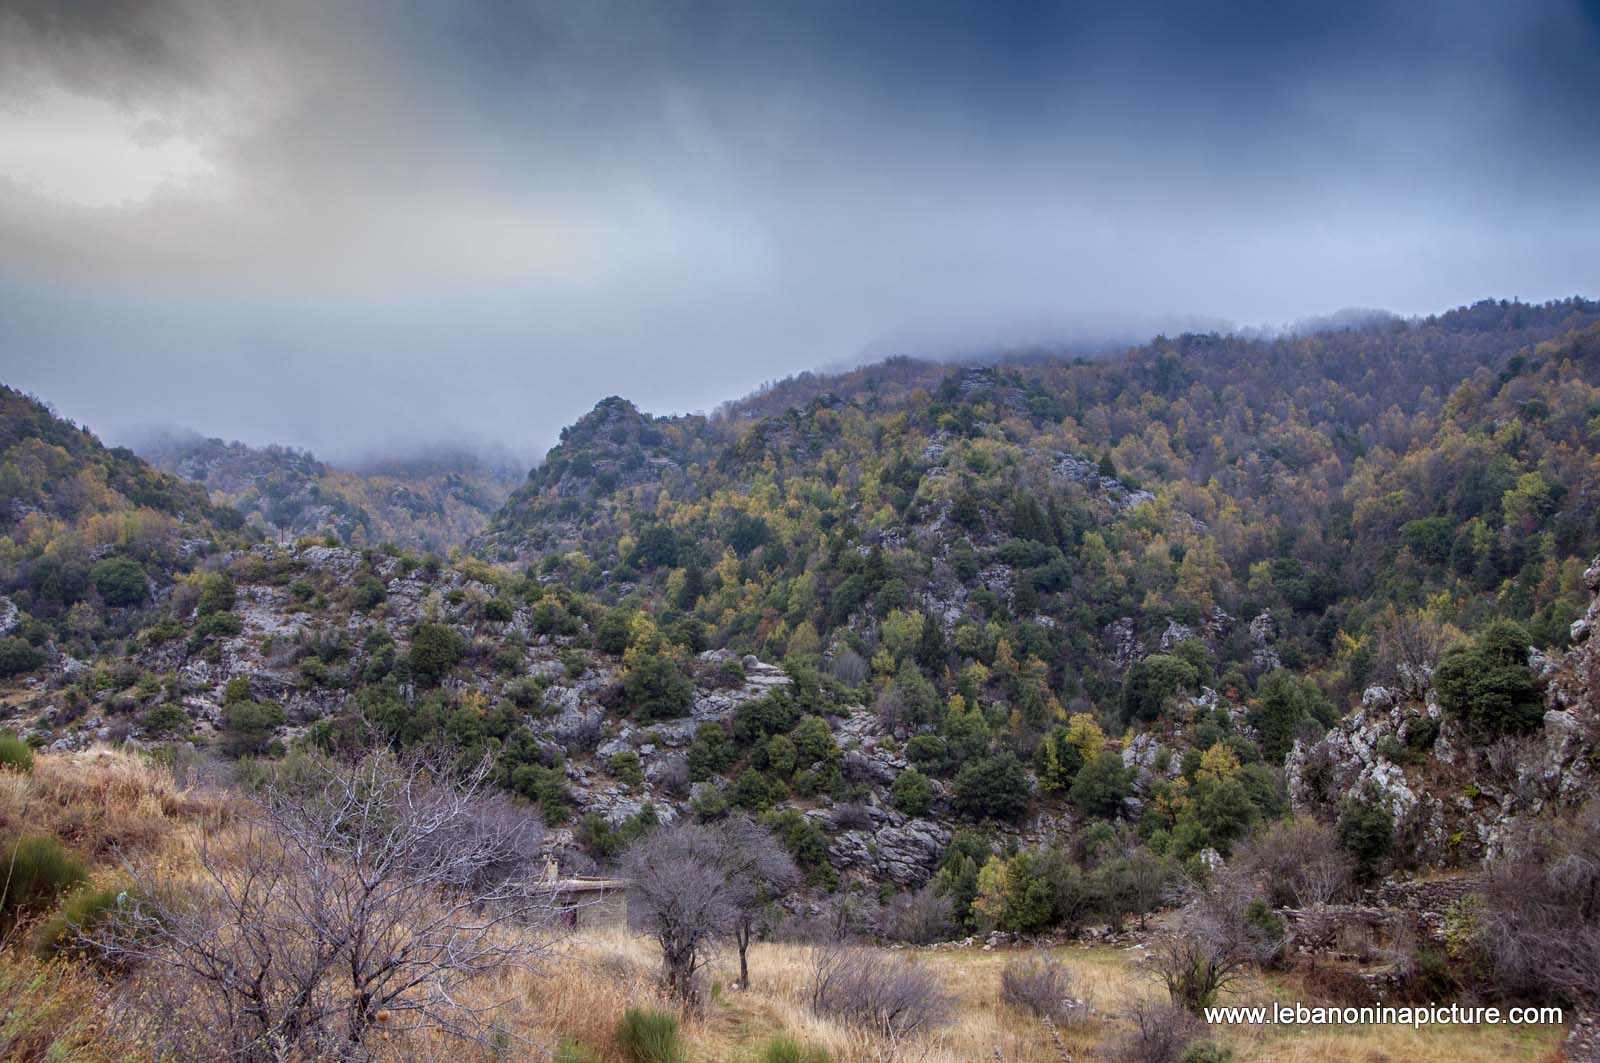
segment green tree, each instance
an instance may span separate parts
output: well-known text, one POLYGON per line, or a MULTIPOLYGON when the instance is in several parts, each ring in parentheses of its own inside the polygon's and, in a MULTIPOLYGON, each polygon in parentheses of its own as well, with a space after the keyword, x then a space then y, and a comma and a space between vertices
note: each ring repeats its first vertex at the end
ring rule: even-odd
POLYGON ((456 666, 465 651, 465 640, 453 627, 435 622, 421 622, 414 628, 408 659, 412 675, 423 685, 435 686, 456 666))
POLYGON ((1159 715, 1168 700, 1180 690, 1193 688, 1199 683, 1199 674, 1191 663, 1178 657, 1169 655, 1153 655, 1131 665, 1125 677, 1121 698, 1122 711, 1126 720, 1151 721, 1159 715))
POLYGON ((1530 733, 1542 727, 1544 708, 1541 684, 1527 664, 1529 637, 1521 627, 1508 621, 1498 621, 1488 626, 1471 645, 1457 645, 1444 653, 1431 679, 1441 707, 1458 718, 1472 737, 1485 741, 1502 736, 1530 733))
POLYGON ((1261 734, 1261 752, 1272 762, 1281 762, 1289 751, 1300 727, 1308 721, 1315 720, 1326 726, 1332 721, 1334 710, 1313 680, 1297 677, 1285 669, 1277 669, 1263 678, 1258 689, 1258 697, 1248 711, 1248 722, 1261 734))
POLYGON ((972 819, 1014 820, 1019 818, 1027 811, 1030 795, 1028 782, 1023 767, 1013 754, 1005 751, 982 759, 962 769, 955 781, 952 793, 952 804, 957 812, 972 819))
POLYGON ((224 751, 231 756, 254 756, 267 752, 275 731, 286 719, 283 709, 275 703, 261 703, 245 700, 235 700, 223 709, 221 734, 224 751))
POLYGON ((1069 791, 1069 800, 1087 815, 1108 819, 1114 818, 1121 812, 1124 800, 1131 791, 1131 772, 1124 766, 1120 754, 1105 750, 1083 765, 1069 791))
POLYGON ((1371 878, 1394 844, 1394 819, 1376 785, 1369 781, 1358 791, 1347 795, 1340 803, 1335 829, 1340 844, 1355 860, 1362 878, 1371 878))
POLYGON ((105 605, 117 607, 135 606, 143 603, 148 594, 148 578, 144 569, 138 562, 126 557, 110 557, 97 562, 91 569, 91 578, 105 605))
POLYGON ((694 686, 674 661, 654 652, 637 651, 622 685, 626 702, 633 717, 643 722, 677 718, 686 715, 693 703, 694 686))
POLYGON ((931 785, 927 777, 914 767, 909 767, 896 778, 891 788, 891 802, 896 809, 909 816, 917 817, 926 814, 932 804, 933 794, 931 785))
POLYGON ((236 600, 236 591, 232 581, 225 573, 211 573, 202 578, 198 609, 199 613, 202 617, 229 611, 233 608, 236 600))

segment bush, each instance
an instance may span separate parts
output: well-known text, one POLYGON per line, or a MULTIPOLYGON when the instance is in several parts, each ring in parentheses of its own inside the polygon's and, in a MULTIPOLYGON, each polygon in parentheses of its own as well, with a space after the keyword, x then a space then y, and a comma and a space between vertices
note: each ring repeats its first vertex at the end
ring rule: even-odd
POLYGON ((1531 637, 1516 624, 1501 620, 1487 627, 1471 645, 1458 645, 1444 653, 1431 679, 1442 709, 1460 718, 1467 731, 1481 742, 1502 736, 1531 733, 1543 725, 1544 703, 1540 685, 1526 661, 1531 637))
POLYGON ((1191 1045, 1182 1057, 1182 1063, 1233 1063, 1234 1055, 1231 1049, 1209 1041, 1201 1041, 1191 1045))
POLYGON ((576 1044, 569 1042, 563 1042, 558 1046, 551 1063, 600 1063, 598 1057, 586 1051, 576 1044))
POLYGON ((628 1063, 683 1063, 684 1058, 679 1033, 679 1022, 676 1016, 664 1011, 631 1006, 618 1024, 614 1037, 617 1048, 628 1063))
POLYGON ((11 769, 24 774, 31 773, 34 756, 31 748, 18 737, 8 732, 0 732, 0 767, 11 769))
POLYGON ((814 953, 811 1007, 816 1014, 890 1038, 901 1038, 945 1023, 951 1013, 953 1000, 927 968, 908 960, 892 960, 872 950, 838 946, 817 949, 814 953))
POLYGON ((409 657, 412 674, 425 685, 437 685, 460 660, 465 650, 464 641, 458 632, 448 625, 430 622, 418 624, 413 634, 409 657))
POLYGON ((915 817, 924 815, 931 807, 933 795, 931 785, 926 777, 914 767, 909 767, 898 776, 891 788, 891 802, 895 808, 906 815, 915 817))
POLYGON ((8 678, 34 671, 44 664, 46 657, 44 652, 23 639, 11 637, 0 638, 0 678, 8 678))
POLYGON ((1027 778, 1020 763, 1012 753, 1003 753, 980 760, 963 769, 954 783, 952 803, 958 813, 973 819, 993 818, 999 820, 1019 819, 1028 809, 1030 793, 1027 778))
POLYGON ((87 875, 82 865, 51 838, 31 837, 11 841, 0 847, 0 929, 9 929, 24 919, 48 911, 62 895, 86 882, 87 875))
POLYGON ((138 562, 126 557, 110 557, 97 562, 91 569, 91 579, 105 604, 116 607, 133 606, 142 603, 148 595, 148 583, 145 571, 138 562))
POLYGON ((1128 1012, 1134 1029, 1113 1045, 1110 1057, 1116 1063, 1183 1063, 1187 1048, 1205 1031, 1204 1023, 1183 1008, 1175 1005, 1146 1002, 1138 1002, 1128 1012))
POLYGON ((43 958, 80 953, 81 949, 80 934, 104 930, 115 916, 130 909, 137 897, 132 891, 118 887, 99 889, 79 889, 67 896, 58 912, 41 925, 35 936, 35 953, 43 958))
POLYGON ((813 1046, 803 1046, 786 1035, 781 1035, 768 1044, 757 1059, 757 1063, 833 1063, 824 1049, 813 1046))
POLYGON ((1038 1018, 1060 1021, 1070 1013, 1073 986, 1070 973, 1064 964, 1044 955, 1030 959, 1015 959, 1006 963, 1001 972, 1000 981, 1000 998, 1005 1004, 1031 1014, 1038 1018))

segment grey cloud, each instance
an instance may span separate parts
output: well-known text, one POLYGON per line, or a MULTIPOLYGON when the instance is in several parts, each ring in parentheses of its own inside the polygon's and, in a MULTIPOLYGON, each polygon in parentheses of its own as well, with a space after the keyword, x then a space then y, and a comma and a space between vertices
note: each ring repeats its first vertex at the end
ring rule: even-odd
POLYGON ((598 397, 620 391, 655 409, 705 408, 783 373, 899 349, 951 351, 1052 339, 1134 335, 1179 315, 1280 323, 1354 304, 1421 313, 1482 296, 1594 294, 1600 217, 1590 177, 1600 159, 1600 26, 1582 4, 1273 5, 694 3, 231 4, 165 0, 75 7, 2 1, 0 108, 57 88, 116 101, 143 143, 187 137, 215 167, 216 178, 117 208, 84 209, 0 182, 1 374, 114 431, 152 420, 190 423, 204 432, 355 454, 406 437, 492 439, 535 450, 598 397))

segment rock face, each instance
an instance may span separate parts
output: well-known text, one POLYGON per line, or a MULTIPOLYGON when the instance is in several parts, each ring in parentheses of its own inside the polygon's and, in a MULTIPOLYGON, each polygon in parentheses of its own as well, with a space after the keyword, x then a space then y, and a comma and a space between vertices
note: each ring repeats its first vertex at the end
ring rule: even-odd
POLYGON ((1596 598, 1582 618, 1574 624, 1574 648, 1554 660, 1531 652, 1529 665, 1547 680, 1545 714, 1540 731, 1523 739, 1504 739, 1486 746, 1470 742, 1454 721, 1440 712, 1423 675, 1405 676, 1405 688, 1370 687, 1363 693, 1361 710, 1344 719, 1316 743, 1297 742, 1285 763, 1289 796, 1295 808, 1327 813, 1343 795, 1371 784, 1394 816, 1398 834, 1415 846, 1420 860, 1437 865, 1470 864, 1495 851, 1509 828, 1520 819, 1580 803, 1593 795, 1593 766, 1600 744, 1600 641, 1591 634, 1600 621, 1600 561, 1586 571, 1585 583, 1596 598))

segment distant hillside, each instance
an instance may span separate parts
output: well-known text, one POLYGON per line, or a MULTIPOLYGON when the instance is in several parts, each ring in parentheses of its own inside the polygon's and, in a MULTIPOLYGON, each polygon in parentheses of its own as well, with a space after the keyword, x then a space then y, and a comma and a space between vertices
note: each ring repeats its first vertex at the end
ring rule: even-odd
POLYGON ((243 544, 242 518, 235 510, 213 503, 198 486, 155 469, 126 448, 107 448, 91 432, 64 420, 38 399, 0 385, 0 594, 1 675, 24 670, 18 665, 42 662, 47 643, 85 656, 137 623, 138 614, 177 578, 218 547, 243 544))
POLYGON ((935 617, 963 656, 987 662, 998 640, 1048 666, 1050 686, 1063 700, 1102 705, 1117 692, 1129 661, 1203 632, 1217 673, 1277 661, 1320 672, 1335 693, 1365 680, 1369 619, 1384 608, 1444 608, 1466 628, 1495 613, 1530 622, 1542 644, 1558 643, 1584 600, 1574 574, 1599 546, 1600 481, 1594 468, 1600 375, 1592 357, 1600 304, 1570 300, 1543 305, 1490 301, 1421 320, 1375 319, 1354 326, 1262 340, 1200 333, 1160 338, 1117 357, 956 366, 899 359, 834 376, 803 374, 705 417, 652 418, 621 398, 607 399, 572 427, 475 544, 488 557, 532 560, 546 573, 611 598, 640 593, 708 628, 708 644, 779 655, 801 627, 828 652, 871 656, 894 616, 935 617))
POLYGON ((493 464, 467 452, 438 452, 372 462, 359 471, 331 466, 305 451, 279 446, 255 447, 192 434, 162 433, 139 444, 139 450, 158 467, 203 486, 213 498, 239 509, 255 525, 282 538, 331 534, 352 545, 362 546, 388 542, 405 549, 443 553, 481 532, 523 474, 521 468, 493 464))

